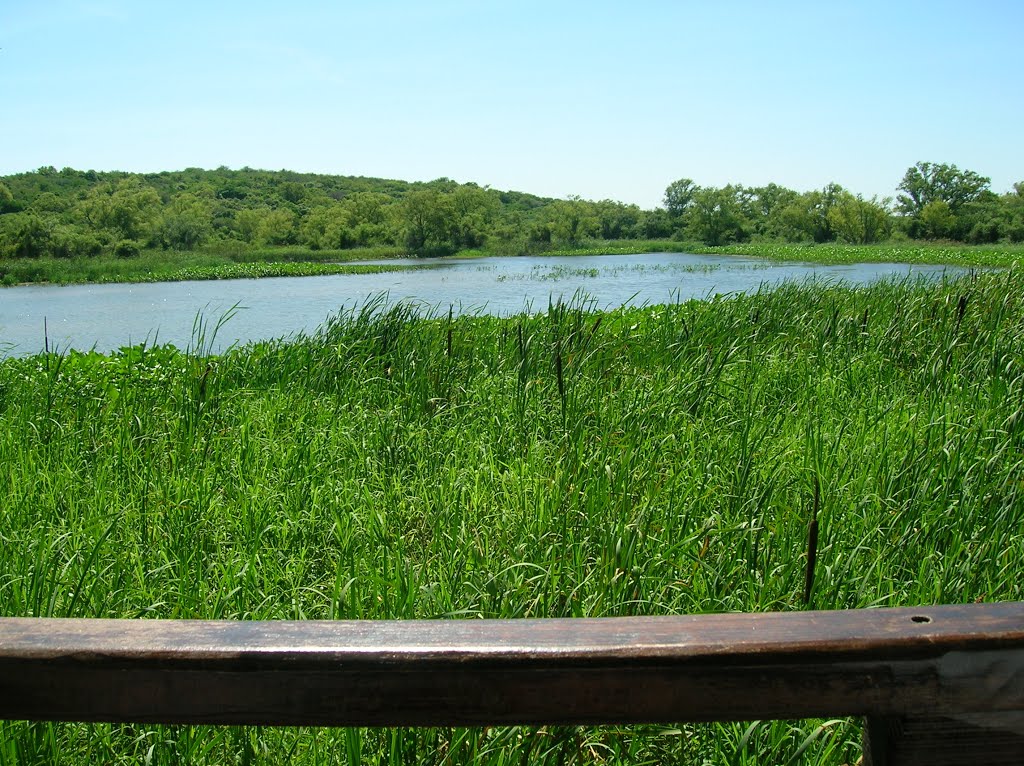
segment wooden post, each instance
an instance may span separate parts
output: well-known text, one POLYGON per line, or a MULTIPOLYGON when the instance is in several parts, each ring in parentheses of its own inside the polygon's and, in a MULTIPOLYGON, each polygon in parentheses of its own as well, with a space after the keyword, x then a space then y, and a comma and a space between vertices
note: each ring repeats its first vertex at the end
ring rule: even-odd
POLYGON ((899 718, 866 717, 864 731, 864 766, 958 766, 970 764, 989 766, 1020 766, 1024 761, 1024 711, 1010 711, 926 717, 910 716, 899 718))

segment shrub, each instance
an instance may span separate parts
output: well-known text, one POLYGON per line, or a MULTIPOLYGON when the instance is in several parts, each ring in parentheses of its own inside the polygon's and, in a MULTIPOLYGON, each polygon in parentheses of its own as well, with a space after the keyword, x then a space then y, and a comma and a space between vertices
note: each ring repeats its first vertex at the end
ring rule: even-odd
POLYGON ((129 258, 138 257, 141 251, 137 242, 130 240, 122 240, 115 245, 114 250, 114 256, 121 258, 129 258))

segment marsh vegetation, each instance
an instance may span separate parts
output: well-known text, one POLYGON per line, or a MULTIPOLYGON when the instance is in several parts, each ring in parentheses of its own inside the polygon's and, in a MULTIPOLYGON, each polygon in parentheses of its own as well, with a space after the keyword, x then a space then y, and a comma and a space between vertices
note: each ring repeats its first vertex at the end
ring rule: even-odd
MULTIPOLYGON (((791 283, 750 295, 596 313, 584 302, 556 303, 540 314, 509 317, 422 315, 404 305, 369 304, 336 316, 313 334, 210 354, 215 327, 199 323, 191 349, 134 346, 117 353, 52 353, 0 361, 0 464, 4 478, 0 538, 0 611, 3 615, 263 619, 555 617, 803 609, 807 528, 817 486, 820 491, 817 573, 809 601, 815 609, 1024 599, 1024 277, 1011 269, 938 282, 889 281, 858 289, 791 283)), ((602 763, 853 763, 860 747, 857 722, 843 720, 670 727, 331 730, 0 723, 0 763, 602 763)))

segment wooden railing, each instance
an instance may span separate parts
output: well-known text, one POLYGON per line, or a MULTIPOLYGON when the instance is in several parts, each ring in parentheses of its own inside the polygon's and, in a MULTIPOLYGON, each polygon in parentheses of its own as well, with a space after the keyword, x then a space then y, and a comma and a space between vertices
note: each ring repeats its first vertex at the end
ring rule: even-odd
POLYGON ((1024 764, 1024 603, 845 611, 587 619, 424 621, 259 622, 0 618, 0 719, 168 723, 357 726, 415 726, 525 724, 605 724, 865 716, 865 762, 876 764, 1024 764))

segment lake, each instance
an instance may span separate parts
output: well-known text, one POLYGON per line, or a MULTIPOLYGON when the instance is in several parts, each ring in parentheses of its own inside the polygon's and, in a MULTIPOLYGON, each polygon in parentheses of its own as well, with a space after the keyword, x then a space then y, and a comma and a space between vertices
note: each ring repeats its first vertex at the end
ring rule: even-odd
POLYGON ((668 253, 636 255, 409 260, 387 260, 388 265, 408 264, 417 268, 380 274, 165 283, 58 286, 23 286, 0 289, 0 355, 27 355, 42 350, 47 337, 51 348, 108 351, 137 343, 172 343, 184 349, 192 344, 197 316, 212 325, 235 305, 239 308, 220 330, 214 348, 313 331, 331 315, 385 293, 389 301, 412 300, 428 311, 506 315, 546 309, 549 301, 585 293, 597 309, 629 304, 656 304, 723 294, 750 292, 786 280, 816 279, 858 285, 895 276, 957 274, 963 270, 950 267, 897 264, 824 265, 804 263, 776 263, 754 258, 668 253))

